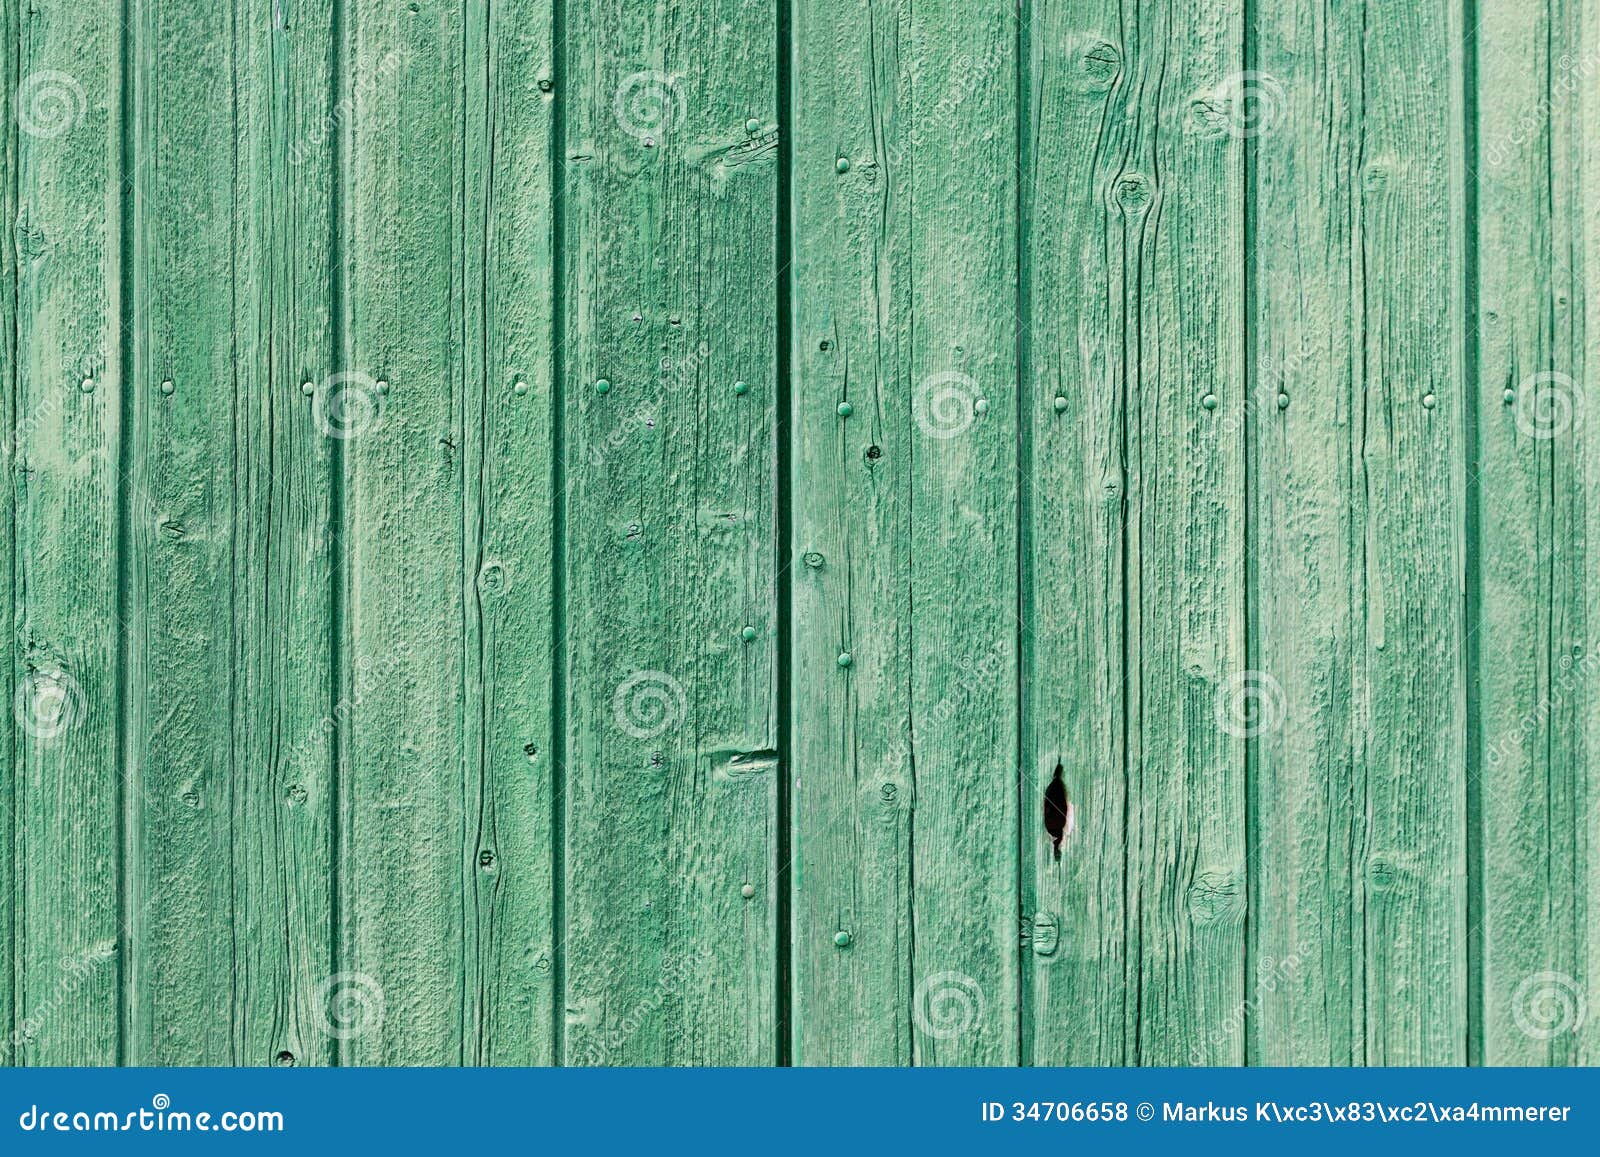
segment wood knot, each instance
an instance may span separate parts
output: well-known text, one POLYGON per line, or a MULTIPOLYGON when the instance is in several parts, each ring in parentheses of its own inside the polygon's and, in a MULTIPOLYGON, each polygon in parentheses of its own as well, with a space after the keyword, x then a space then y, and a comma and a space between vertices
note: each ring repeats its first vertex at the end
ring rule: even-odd
POLYGON ((1366 868, 1365 875, 1369 891, 1379 893, 1391 891, 1401 880, 1404 873, 1402 867, 1390 856, 1379 854, 1369 858, 1366 868))
POLYGON ((1220 923, 1242 913, 1244 906, 1243 887, 1239 873, 1221 869, 1208 869, 1199 873, 1190 886, 1187 899, 1192 923, 1201 926, 1220 923))
POLYGON ((1103 90, 1111 87, 1120 71, 1122 62, 1121 54, 1115 45, 1103 40, 1092 44, 1082 56, 1080 62, 1080 71, 1085 87, 1092 90, 1103 90))
POLYGON ((1117 204, 1127 215, 1136 215, 1145 211, 1153 199, 1153 189, 1152 182, 1142 174, 1130 173, 1119 178, 1115 185, 1114 195, 1117 204))
POLYGON ((497 596, 504 593, 507 588, 507 580, 505 568, 497 563, 490 563, 483 567, 479 576, 479 588, 482 593, 491 596, 497 596))

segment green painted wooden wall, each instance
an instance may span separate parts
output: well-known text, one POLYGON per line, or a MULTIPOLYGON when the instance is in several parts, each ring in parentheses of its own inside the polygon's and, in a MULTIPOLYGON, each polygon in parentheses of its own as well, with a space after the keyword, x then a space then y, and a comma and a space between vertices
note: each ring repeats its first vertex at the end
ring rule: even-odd
POLYGON ((0 1030, 12 1064, 1568 1064, 1600 1061, 1600 424, 1585 420, 1600 368, 1600 0, 676 0, 0 0, 0 399, 7 439, 0 599, 12 615, 0 727, 0 1030), (1043 816, 1058 767, 1074 822, 1057 859, 1043 816))

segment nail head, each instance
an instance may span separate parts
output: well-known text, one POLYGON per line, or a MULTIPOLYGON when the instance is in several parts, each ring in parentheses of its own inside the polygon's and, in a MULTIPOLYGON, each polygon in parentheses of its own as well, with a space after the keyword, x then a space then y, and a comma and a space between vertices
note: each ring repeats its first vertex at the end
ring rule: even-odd
POLYGON ((600 378, 595 383, 595 388, 596 392, 603 395, 609 392, 611 388, 611 384, 608 379, 600 378))
POLYGON ((837 659, 837 665, 841 668, 847 668, 851 666, 853 661, 851 653, 847 652, 841 652, 837 659))
POLYGON ((841 930, 835 934, 834 941, 837 947, 844 948, 850 944, 852 938, 849 932, 841 930))

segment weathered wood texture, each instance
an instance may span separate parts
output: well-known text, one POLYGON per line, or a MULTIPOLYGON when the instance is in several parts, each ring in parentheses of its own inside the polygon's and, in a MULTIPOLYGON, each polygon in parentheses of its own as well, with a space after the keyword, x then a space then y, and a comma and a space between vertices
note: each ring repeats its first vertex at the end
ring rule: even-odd
POLYGON ((339 786, 336 970, 324 992, 346 1062, 364 1063, 536 1063, 553 1057, 551 774, 551 345, 550 106, 537 81, 551 72, 549 3, 396 6, 363 0, 349 5, 336 120, 346 125, 338 277, 343 319, 334 363, 307 363, 306 435, 336 441, 342 566, 337 583, 339 786), (339 1002, 367 1023, 343 1025, 339 1002))
POLYGON ((561 629, 564 817, 565 1062, 575 1064, 771 1064, 778 1058, 775 944, 778 829, 775 474, 777 397, 775 11, 763 0, 700 0, 662 7, 569 0, 558 84, 565 114, 561 408, 563 415, 564 612, 561 629))
POLYGON ((0 1030, 5 1064, 1573 1064, 1600 1058, 1599 757, 1600 427, 1591 411, 1600 325, 1600 2, 1213 0, 786 0, 0 1, 0 399, 6 468, 0 595, 13 615, 0 730, 0 1030))
POLYGON ((1476 52, 1479 98, 1477 160, 1476 360, 1477 468, 1480 476, 1473 654, 1479 675, 1469 787, 1474 805, 1471 921, 1481 966, 1471 1044, 1474 1060, 1499 1064, 1594 1064, 1600 1039, 1593 1024, 1565 1025, 1585 998, 1593 1005, 1592 971, 1600 930, 1595 904, 1600 891, 1600 855, 1594 809, 1600 794, 1596 721, 1597 525, 1600 508, 1600 464, 1591 381, 1600 363, 1594 282, 1600 267, 1600 101, 1600 7, 1583 0, 1552 0, 1523 6, 1482 5, 1476 52))
POLYGON ((802 3, 794 7, 794 197, 793 698, 795 1062, 803 1064, 1015 1063, 1017 1052, 1017 755, 1016 20, 1005 8, 938 3, 912 7, 802 3))

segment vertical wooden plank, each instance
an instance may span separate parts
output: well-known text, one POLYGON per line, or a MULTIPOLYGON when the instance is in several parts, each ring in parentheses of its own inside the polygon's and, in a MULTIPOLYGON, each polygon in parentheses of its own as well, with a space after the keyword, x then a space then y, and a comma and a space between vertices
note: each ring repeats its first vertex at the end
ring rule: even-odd
POLYGON ((549 738, 549 429, 548 103, 538 79, 549 79, 549 4, 523 3, 492 16, 488 4, 428 3, 403 9, 364 0, 350 5, 344 98, 350 104, 345 268, 348 308, 343 386, 359 420, 342 434, 345 529, 348 538, 341 704, 348 720, 341 761, 340 910, 344 938, 329 995, 347 994, 366 1017, 340 1031, 344 1063, 531 1063, 551 1056, 549 738))
POLYGON ((1251 433, 1252 655, 1261 695, 1250 786, 1252 837, 1248 1058, 1253 1064, 1356 1065, 1364 1060, 1364 867, 1367 695, 1362 673, 1367 627, 1361 343, 1359 233, 1362 36, 1366 18, 1359 8, 1294 0, 1263 0, 1254 27, 1253 72, 1236 111, 1251 159, 1252 362, 1243 420, 1251 433))
POLYGON ((1365 785, 1363 841, 1366 1061, 1377 1064, 1446 1064, 1466 1059, 1464 536, 1466 523, 1464 417, 1464 181, 1462 9, 1455 0, 1387 8, 1364 28, 1361 86, 1360 201, 1355 223, 1362 278, 1350 290, 1359 300, 1361 394, 1356 428, 1365 626, 1359 668, 1365 785))
MULTIPOLYGON (((1566 35, 1581 51, 1569 54, 1576 96, 1565 153, 1575 187, 1571 202, 1573 306, 1575 381, 1593 381, 1600 364, 1600 293, 1589 285, 1600 273, 1600 130, 1600 87, 1592 79, 1600 64, 1600 2, 1585 0, 1571 8, 1575 29, 1566 35)), ((1579 1039, 1572 1062, 1592 1065, 1600 1061, 1600 992, 1596 991, 1596 971, 1600 966, 1600 879, 1600 787, 1593 758, 1600 752, 1600 714, 1585 699, 1579 703, 1581 756, 1576 762, 1572 809, 1578 825, 1574 847, 1580 850, 1582 874, 1575 887, 1583 911, 1576 921, 1576 943, 1582 953, 1583 971, 1572 976, 1586 996, 1583 1023, 1572 1026, 1579 1039)), ((1584 559, 1582 572, 1583 656, 1592 671, 1600 642, 1589 633, 1600 620, 1600 550, 1587 550, 1587 544, 1600 541, 1600 436, 1592 427, 1575 455, 1582 473, 1584 559)), ((1553 1023, 1544 1018, 1534 1021, 1539 1032, 1563 1027, 1559 1013, 1553 1023)))
POLYGON ((119 741, 118 548, 122 376, 122 23, 119 3, 34 3, 25 15, 16 70, 17 172, 16 454, 12 477, 17 512, 14 563, 16 633, 15 894, 17 1024, 27 1031, 17 1059, 38 1065, 109 1064, 118 1060, 120 961, 121 786, 119 741))
POLYGON ((329 898, 330 742, 330 447, 300 389, 320 374, 331 353, 329 78, 333 42, 329 13, 254 6, 239 10, 156 0, 136 5, 132 14, 134 154, 132 455, 126 473, 130 556, 124 600, 128 637, 130 998, 128 1060, 142 1064, 277 1064, 326 1062, 332 1054, 317 991, 332 967, 329 898), (232 279, 231 293, 218 293, 219 269, 232 279))
MULTIPOLYGON (((17 353, 17 325, 18 251, 14 242, 17 213, 17 184, 20 130, 17 117, 20 5, 7 3, 0 7, 0 221, 5 222, 6 235, 0 237, 0 437, 7 480, 0 515, 0 551, 7 564, 0 568, 0 605, 11 609, 13 629, 15 610, 11 564, 15 549, 16 491, 13 482, 19 430, 17 408, 19 384, 17 353)), ((15 703, 16 665, 13 656, 0 665, 0 754, 5 771, 0 776, 0 892, 10 913, 16 910, 15 869, 17 734, 13 712, 4 708, 15 703)), ((20 1041, 15 1020, 16 922, 9 917, 0 922, 0 1064, 11 1065, 17 1062, 20 1041)))
POLYGON ((1005 6, 804 3, 794 6, 794 558, 793 674, 795 1058, 798 1063, 1015 1064, 1018 1044, 1017 807, 1017 42, 1016 12, 1005 6))
POLYGON ((384 1013, 381 1023, 340 1043, 343 1063, 460 1064, 466 1059, 465 916, 464 874, 477 857, 465 830, 464 670, 463 399, 466 382, 463 182, 466 14, 460 5, 427 2, 412 10, 372 1, 349 4, 342 93, 354 106, 345 162, 346 365, 370 385, 368 423, 343 441, 345 653, 341 661, 341 698, 352 705, 341 741, 338 888, 341 984, 384 1013), (376 72, 390 52, 400 57, 381 99, 361 99, 356 79, 376 72))
POLYGON ((302 392, 302 383, 322 376, 331 353, 330 242, 331 237, 330 12, 308 6, 218 8, 170 0, 149 0, 134 9, 134 329, 131 458, 127 472, 131 563, 127 578, 129 669, 131 990, 128 1059, 139 1064, 325 1064, 333 1052, 321 988, 332 970, 328 849, 331 813, 331 441, 302 392), (218 293, 219 269, 232 278, 232 292, 218 293))
POLYGON ((334 355, 333 256, 336 117, 348 114, 334 100, 335 25, 331 6, 298 0, 268 7, 242 0, 233 19, 239 55, 236 79, 234 246, 237 273, 233 323, 235 362, 231 433, 234 455, 231 562, 233 682, 229 775, 232 785, 232 954, 235 964, 231 1048, 238 1064, 330 1064, 342 1023, 327 1002, 334 957, 332 847, 335 812, 333 735, 341 709, 333 700, 334 642, 333 569, 335 427, 307 403, 300 386, 322 374, 334 355))
POLYGON ((776 863, 775 335, 776 9, 762 0, 695 0, 667 8, 574 0, 567 5, 562 95, 566 110, 565 377, 567 740, 565 767, 566 1062, 572 1064, 771 1064, 777 1058, 776 863))
POLYGON ((1244 344, 1242 146, 1213 108, 1220 92, 1227 100, 1242 70, 1243 25, 1238 5, 1218 0, 1197 7, 1161 1, 1138 4, 1123 26, 1130 98, 1118 170, 1108 189, 1121 236, 1117 249, 1120 327, 1127 395, 1124 442, 1128 458, 1127 573, 1129 973, 1139 1063, 1239 1063, 1244 1041, 1226 1028, 1242 1007, 1245 963, 1245 728, 1238 724, 1255 681, 1244 652, 1244 460, 1240 431, 1221 428, 1220 417, 1241 412, 1244 344))
POLYGON ((1123 166, 1137 73, 1126 62, 1119 7, 1111 0, 1034 0, 1031 9, 1022 173, 1028 334, 1023 369, 1027 565, 1023 587, 1024 787, 1021 819, 1024 929, 1032 963, 1025 968, 1024 1059, 1031 1064, 1120 1065, 1134 1060, 1134 995, 1127 987, 1124 546, 1126 487, 1123 309, 1124 228, 1111 192, 1123 166), (1076 831, 1063 838, 1059 858, 1044 822, 1044 800, 1058 765, 1076 831))
POLYGON ((234 954, 230 825, 242 784, 228 763, 233 713, 218 707, 233 700, 230 618, 235 446, 232 294, 217 292, 217 272, 233 270, 235 45, 229 6, 141 0, 129 8, 131 179, 132 376, 128 384, 129 456, 122 469, 128 533, 123 599, 127 681, 127 892, 129 913, 127 1059, 134 1064, 237 1063, 231 1043, 234 954))
POLYGON ((1477 345, 1478 597, 1475 643, 1479 674, 1475 808, 1476 854, 1472 918, 1481 973, 1472 1042, 1474 1060, 1491 1064, 1581 1064, 1594 1058, 1594 1030, 1584 1033, 1585 1011, 1596 995, 1590 927, 1597 866, 1588 810, 1597 790, 1587 721, 1594 715, 1591 526, 1597 483, 1592 398, 1584 383, 1593 370, 1587 277, 1596 260, 1593 200, 1595 107, 1582 96, 1600 69, 1600 9, 1579 0, 1551 0, 1522 6, 1481 5, 1475 41, 1477 72, 1477 345))
POLYGON ((554 234, 553 127, 555 96, 552 0, 516 0, 489 6, 482 109, 472 131, 486 139, 488 155, 474 190, 472 217, 484 234, 483 386, 468 399, 467 547, 479 590, 467 613, 469 684, 477 688, 468 717, 468 743, 480 750, 479 784, 468 786, 469 827, 478 842, 477 863, 470 881, 468 992, 475 990, 472 1064, 554 1064, 561 995, 555 988, 554 895, 555 888, 554 753, 559 749, 552 716, 554 540, 554 234))

